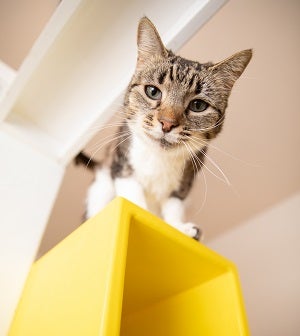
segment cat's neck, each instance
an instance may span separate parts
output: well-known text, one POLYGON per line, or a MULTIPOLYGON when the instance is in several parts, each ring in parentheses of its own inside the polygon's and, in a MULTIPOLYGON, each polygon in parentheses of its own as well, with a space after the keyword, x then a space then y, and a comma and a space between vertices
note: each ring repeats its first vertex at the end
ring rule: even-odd
POLYGON ((137 134, 132 134, 131 143, 129 153, 129 159, 130 163, 133 168, 135 176, 144 188, 147 198, 151 199, 152 198, 162 201, 168 197, 172 191, 178 189, 186 163, 189 155, 181 148, 169 150, 162 149, 157 143, 152 143, 150 147, 147 139, 142 140, 137 134))

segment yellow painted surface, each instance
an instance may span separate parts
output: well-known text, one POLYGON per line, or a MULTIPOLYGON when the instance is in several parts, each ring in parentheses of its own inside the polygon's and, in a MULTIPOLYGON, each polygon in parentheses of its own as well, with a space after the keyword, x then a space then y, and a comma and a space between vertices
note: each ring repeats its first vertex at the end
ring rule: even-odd
POLYGON ((156 217, 120 197, 113 201, 99 214, 84 224, 33 265, 11 327, 9 336, 80 336, 113 336, 117 335, 144 336, 192 336, 249 335, 238 280, 234 266, 228 261, 194 240, 185 236, 156 217))

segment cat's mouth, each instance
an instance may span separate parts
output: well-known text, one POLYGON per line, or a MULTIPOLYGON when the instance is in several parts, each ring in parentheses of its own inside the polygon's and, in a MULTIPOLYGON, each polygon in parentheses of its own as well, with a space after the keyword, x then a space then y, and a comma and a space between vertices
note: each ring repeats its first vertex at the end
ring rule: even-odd
POLYGON ((177 144, 179 143, 172 143, 168 141, 163 137, 164 138, 162 138, 159 140, 160 144, 161 147, 166 148, 173 148, 179 145, 177 144))
POLYGON ((177 141, 171 141, 167 140, 165 135, 158 137, 156 137, 151 134, 147 132, 144 133, 153 141, 157 144, 161 145, 159 146, 165 149, 171 149, 179 146, 179 142, 177 141))
POLYGON ((180 144, 177 140, 176 142, 171 142, 165 139, 166 138, 161 138, 160 141, 160 146, 165 149, 178 148, 176 147, 180 146, 180 144))

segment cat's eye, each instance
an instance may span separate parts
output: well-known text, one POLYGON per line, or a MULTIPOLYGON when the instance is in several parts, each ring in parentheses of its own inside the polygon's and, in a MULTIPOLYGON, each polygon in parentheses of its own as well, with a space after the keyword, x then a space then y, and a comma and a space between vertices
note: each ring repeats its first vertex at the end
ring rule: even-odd
POLYGON ((190 102, 188 107, 189 109, 190 110, 194 112, 204 112, 202 111, 206 110, 209 105, 204 101, 200 99, 195 99, 190 102))
POLYGON ((145 85, 145 92, 147 96, 151 99, 156 100, 160 100, 162 96, 162 92, 156 87, 151 85, 147 85, 146 87, 145 85))

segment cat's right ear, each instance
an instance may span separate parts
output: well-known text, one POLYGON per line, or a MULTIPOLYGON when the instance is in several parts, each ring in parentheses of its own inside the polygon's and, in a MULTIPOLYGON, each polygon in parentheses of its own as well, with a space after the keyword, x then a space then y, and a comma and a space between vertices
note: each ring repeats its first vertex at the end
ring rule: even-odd
POLYGON ((138 56, 137 65, 140 66, 150 57, 154 55, 167 56, 167 51, 161 40, 161 39, 154 25, 147 17, 143 17, 140 21, 138 27, 137 40, 138 52, 138 56))

